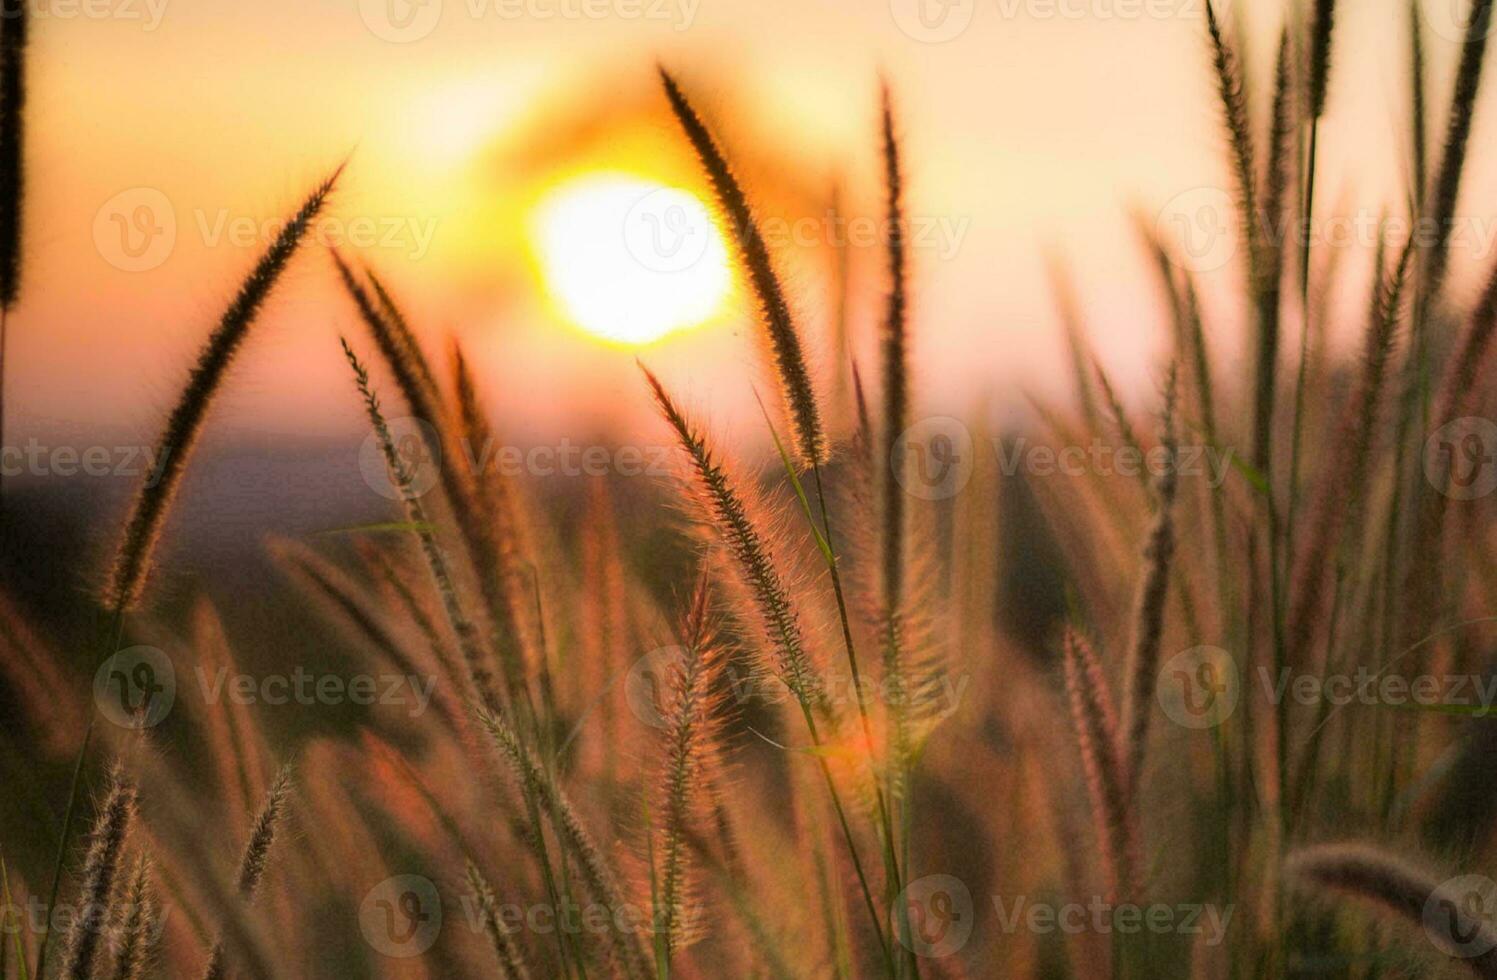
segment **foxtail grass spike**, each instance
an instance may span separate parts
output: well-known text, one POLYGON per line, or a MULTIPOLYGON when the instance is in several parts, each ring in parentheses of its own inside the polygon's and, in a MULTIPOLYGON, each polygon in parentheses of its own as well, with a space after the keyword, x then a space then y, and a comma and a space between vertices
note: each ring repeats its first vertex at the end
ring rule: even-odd
MULTIPOLYGON (((479 718, 517 778, 527 787, 527 792, 537 800, 550 819, 557 835, 579 869, 584 883, 594 899, 615 913, 625 905, 616 876, 567 796, 503 718, 486 710, 480 710, 479 718)), ((609 941, 622 969, 630 978, 646 978, 653 973, 639 944, 624 930, 608 929, 609 941)))
MULTIPOLYGON (((709 449, 704 438, 676 406, 657 378, 640 364, 660 411, 675 433, 689 460, 700 505, 724 546, 754 604, 754 611, 762 625, 771 669, 789 689, 799 706, 815 749, 823 747, 817 718, 830 720, 834 711, 824 683, 813 667, 792 597, 742 496, 709 449)), ((893 954, 882 927, 887 911, 879 912, 840 796, 826 759, 818 754, 817 760, 886 965, 893 974, 893 954)))
POLYGON ((1119 441, 1133 453, 1142 455, 1142 446, 1140 440, 1129 419, 1126 411, 1110 379, 1100 361, 1092 358, 1092 373, 1102 396, 1103 404, 1107 412, 1108 418, 1116 431, 1119 441))
POLYGON ((1302 653, 1321 599, 1327 571, 1324 567, 1346 526, 1356 530, 1356 520, 1365 501, 1365 487, 1389 363, 1396 339, 1401 303, 1413 249, 1412 238, 1391 269, 1385 268, 1380 240, 1375 272, 1375 282, 1363 350, 1361 375, 1326 470, 1307 529, 1308 542, 1299 561, 1289 613, 1289 650, 1302 653))
MULTIPOLYGON (((1410 558, 1404 569, 1400 634, 1404 646, 1420 642, 1427 634, 1448 577, 1444 562, 1446 518, 1449 510, 1448 484, 1453 459, 1448 456, 1433 459, 1444 471, 1428 474, 1437 492, 1426 492, 1417 498, 1410 558)), ((1479 370, 1486 359, 1497 327, 1497 265, 1493 268, 1485 288, 1470 318, 1470 324, 1452 355, 1436 397, 1431 429, 1432 433, 1456 421, 1471 403, 1479 370)))
MULTIPOLYGON (((1286 229, 1285 224, 1293 165, 1292 140, 1296 119, 1294 109, 1294 79, 1291 68, 1291 44, 1287 27, 1281 36, 1275 66, 1274 94, 1271 113, 1264 197, 1264 234, 1267 239, 1265 246, 1280 254, 1286 229)), ((1264 274, 1277 274, 1277 265, 1264 274)))
POLYGON ((1176 370, 1172 364, 1166 386, 1160 441, 1165 453, 1163 468, 1155 478, 1156 512, 1144 552, 1145 566, 1135 599, 1131 645, 1126 667, 1125 696, 1122 735, 1125 784, 1129 803, 1136 806, 1144 761, 1150 714, 1155 692, 1171 563, 1175 548, 1175 534, 1173 509, 1178 487, 1176 423, 1176 370))
POLYGON ((476 696, 485 707, 496 710, 500 703, 486 655, 477 629, 463 607, 449 565, 432 529, 419 496, 413 493, 411 487, 413 476, 395 446, 377 396, 372 388, 367 370, 344 339, 342 345, 390 476, 400 496, 408 522, 414 529, 426 564, 449 624, 457 640, 476 696))
POLYGON ((1262 289, 1276 298, 1279 291, 1289 208, 1289 193, 1294 165, 1293 154, 1293 135, 1296 123, 1290 35, 1287 29, 1281 35, 1275 67, 1274 94, 1271 113, 1265 181, 1260 248, 1265 252, 1262 289))
POLYGON ((515 942, 508 928, 500 919, 498 903, 494 893, 488 882, 474 863, 470 860, 466 866, 466 873, 470 887, 478 904, 482 927, 494 949, 499 967, 504 980, 529 980, 530 973, 522 951, 515 942))
POLYGON ((267 869, 271 850, 288 806, 292 787, 292 773, 290 767, 283 767, 278 773, 254 822, 249 839, 241 858, 237 883, 238 894, 245 900, 253 898, 267 869))
POLYGON ((485 565, 491 564, 496 581, 496 607, 492 611, 499 647, 506 653, 501 662, 508 674, 507 683, 516 691, 524 682, 525 671, 542 661, 538 651, 528 649, 532 645, 524 629, 527 600, 522 566, 525 562, 519 539, 520 526, 514 489, 500 472, 497 461, 489 457, 498 445, 492 428, 482 408, 474 375, 461 346, 454 340, 451 347, 452 380, 457 406, 456 421, 462 444, 467 445, 480 526, 488 537, 488 554, 485 565))
POLYGON ((668 959, 690 937, 682 935, 687 887, 687 842, 693 831, 691 819, 699 801, 711 794, 721 715, 713 692, 723 664, 720 647, 716 644, 709 613, 709 590, 704 576, 696 587, 683 630, 684 655, 670 682, 663 718, 661 788, 663 818, 661 831, 659 904, 655 916, 656 929, 663 931, 663 946, 668 959))
POLYGON ((26 69, 30 11, 30 0, 0 0, 0 444, 3 444, 9 313, 18 300, 22 274, 22 231, 25 200, 25 143, 26 69))
POLYGON ((188 381, 172 411, 157 445, 157 458, 163 461, 155 479, 142 487, 135 498, 101 595, 106 608, 116 612, 133 608, 140 599, 150 567, 152 554, 213 400, 224 381, 226 374, 266 299, 305 237, 306 232, 322 209, 343 169, 342 165, 312 192, 260 259, 200 351, 188 381))
MULTIPOLYGON (((236 882, 236 892, 242 904, 247 906, 252 902, 268 868, 272 849, 289 807, 292 788, 292 771, 288 765, 279 771, 252 826, 248 841, 241 855, 236 882)), ((224 943, 220 938, 211 948, 203 980, 221 980, 225 976, 224 943)))
POLYGON ((1428 218, 1438 237, 1426 255, 1420 289, 1427 305, 1435 301, 1443 284, 1447 268, 1454 218, 1467 152, 1488 39, 1491 27, 1493 0, 1473 0, 1456 75, 1441 158, 1434 185, 1429 191, 1428 218))
POLYGON ((1068 626, 1064 633, 1063 668, 1073 727, 1080 749, 1086 782, 1097 830, 1097 842, 1106 871, 1112 901, 1126 901, 1138 895, 1138 845, 1132 829, 1135 825, 1126 797, 1126 780, 1119 757, 1118 722, 1106 677, 1087 640, 1068 626))
POLYGON ((746 195, 713 136, 670 73, 661 67, 659 71, 671 108, 706 171, 761 306, 760 310, 772 349, 779 379, 796 435, 795 445, 803 463, 809 465, 824 459, 825 443, 821 415, 803 353, 803 345, 769 252, 746 195))
POLYGON ((1424 195, 1427 191, 1428 151, 1426 79, 1426 60, 1423 37, 1423 14, 1420 8, 1420 0, 1410 0, 1409 7, 1410 54, 1409 61, 1410 83, 1410 110, 1412 166, 1413 170, 1412 211, 1417 214, 1422 212, 1424 195))
POLYGON ((1315 0, 1310 28, 1310 59, 1308 85, 1309 117, 1316 120, 1324 114, 1326 101, 1331 60, 1331 44, 1334 26, 1335 0, 1315 0))
POLYGON ((22 270, 22 243, 23 209, 26 195, 24 158, 27 91, 27 49, 29 38, 31 4, 25 0, 3 0, 0 4, 0 308, 8 312, 19 298, 22 270))
POLYGON ((136 861, 130 882, 125 893, 125 902, 120 925, 120 939, 112 977, 116 980, 142 980, 146 973, 152 951, 152 937, 157 923, 155 899, 150 884, 152 863, 147 855, 141 854, 136 861))
POLYGON ((766 630, 774 670, 804 707, 822 711, 826 706, 825 692, 811 664, 793 601, 759 528, 755 526, 745 502, 699 432, 674 403, 657 377, 641 365, 658 407, 678 439, 689 460, 702 503, 746 586, 754 597, 766 630))
POLYGON ((883 597, 883 667, 891 718, 890 739, 894 757, 903 758, 908 754, 908 723, 904 709, 906 686, 903 650, 904 643, 905 493, 897 444, 908 423, 910 401, 907 340, 907 279, 902 167, 891 92, 886 81, 881 88, 881 129, 886 211, 889 290, 882 337, 883 371, 883 406, 881 460, 884 473, 881 570, 883 597))
POLYGON ((378 300, 379 306, 408 360, 434 399, 439 397, 439 389, 429 363, 424 355, 403 311, 383 282, 371 267, 365 266, 363 271, 378 300))
POLYGON ((1497 326, 1497 266, 1494 266, 1484 290, 1470 318, 1470 324, 1451 357, 1448 367, 1437 396, 1432 425, 1438 427, 1450 423, 1463 413, 1475 397, 1478 377, 1492 343, 1494 330, 1497 326))
POLYGON ((93 976, 95 963, 105 928, 125 845, 136 810, 137 792, 119 763, 115 763, 110 776, 110 785, 92 830, 81 876, 82 884, 75 916, 66 944, 61 975, 69 980, 88 980, 93 976))
MULTIPOLYGON (((438 399, 434 383, 427 381, 431 374, 408 332, 402 332, 380 309, 339 253, 331 252, 342 283, 396 381, 401 394, 413 414, 428 424, 421 431, 428 453, 440 462, 438 475, 458 531, 475 572, 484 603, 496 622, 511 619, 503 610, 508 606, 496 543, 483 515, 474 476, 460 459, 466 449, 451 434, 449 422, 438 399)), ((501 649, 503 676, 513 697, 521 674, 518 649, 501 649)), ((466 447, 473 452, 481 447, 466 447)))
MULTIPOLYGON (((329 250, 340 280, 388 365, 411 411, 435 430, 441 424, 442 412, 429 367, 420 356, 408 329, 402 330, 398 324, 404 324, 403 317, 397 322, 384 313, 338 250, 329 250)), ((443 448, 440 443, 433 443, 433 451, 439 451, 443 448)))
POLYGON ((1257 313, 1257 355, 1255 371, 1254 439, 1258 465, 1265 466, 1270 449, 1281 336, 1281 305, 1285 258, 1284 244, 1288 221, 1295 105, 1290 67, 1290 37, 1287 27, 1281 35, 1276 62, 1274 98, 1272 107, 1262 211, 1250 232, 1257 240, 1253 290, 1257 313))
POLYGON ((1311 846, 1290 855, 1283 868, 1286 878, 1312 888, 1357 899, 1395 917, 1426 936, 1474 976, 1488 980, 1497 980, 1497 933, 1482 912, 1495 897, 1464 892, 1460 876, 1443 880, 1381 849, 1358 843, 1336 843, 1311 846))
POLYGON ((1207 0, 1206 6, 1208 34, 1218 97, 1230 148, 1233 172, 1239 196, 1239 203, 1246 219, 1243 231, 1251 237, 1256 220, 1256 207, 1254 151, 1249 114, 1240 64, 1237 55, 1218 18, 1213 0, 1207 0))

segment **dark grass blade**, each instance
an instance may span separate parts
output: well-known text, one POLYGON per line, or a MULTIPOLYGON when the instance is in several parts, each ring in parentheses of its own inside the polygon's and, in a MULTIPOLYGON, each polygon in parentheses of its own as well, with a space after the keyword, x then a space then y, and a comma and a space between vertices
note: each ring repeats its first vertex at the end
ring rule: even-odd
POLYGON ((29 0, 0 0, 0 309, 10 310, 19 297, 22 268, 22 213, 25 196, 24 149, 25 110, 27 97, 26 76, 26 53, 29 37, 29 0))
POLYGON ((4 437, 5 371, 7 364, 7 338, 9 313, 19 297, 22 269, 22 226, 25 195, 24 138, 26 91, 26 52, 29 30, 29 0, 0 0, 0 445, 4 437))

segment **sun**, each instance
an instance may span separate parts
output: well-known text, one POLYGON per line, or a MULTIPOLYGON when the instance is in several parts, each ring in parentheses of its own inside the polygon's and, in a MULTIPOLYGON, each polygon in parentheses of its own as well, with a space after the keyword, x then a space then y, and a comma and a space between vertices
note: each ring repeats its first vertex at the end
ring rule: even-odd
POLYGON ((702 200, 685 190, 623 173, 600 173, 570 179, 541 198, 532 216, 531 231, 546 287, 564 315, 582 329, 599 338, 631 346, 645 345, 676 331, 697 327, 713 319, 722 309, 733 285, 728 249, 717 226, 702 200))

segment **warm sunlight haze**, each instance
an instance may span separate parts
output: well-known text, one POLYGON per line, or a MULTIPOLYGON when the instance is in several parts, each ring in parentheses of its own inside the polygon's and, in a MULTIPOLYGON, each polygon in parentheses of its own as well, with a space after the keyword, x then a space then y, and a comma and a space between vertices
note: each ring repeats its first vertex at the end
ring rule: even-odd
POLYGON ((533 236, 548 290, 566 318, 585 331, 606 340, 629 345, 646 345, 672 332, 702 325, 719 312, 732 283, 727 247, 704 204, 688 192, 626 175, 609 174, 577 178, 562 185, 540 202, 533 218, 533 236))

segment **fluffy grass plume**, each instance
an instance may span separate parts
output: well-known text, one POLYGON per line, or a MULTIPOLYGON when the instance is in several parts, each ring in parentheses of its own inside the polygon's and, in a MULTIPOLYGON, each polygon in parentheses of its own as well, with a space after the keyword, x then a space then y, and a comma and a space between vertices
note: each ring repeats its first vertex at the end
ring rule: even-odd
POLYGON ((885 182, 889 290, 882 333, 883 429, 882 458, 885 467, 883 561, 884 600, 891 615, 902 601, 903 546, 904 542, 903 491, 894 459, 896 444, 908 423, 909 391, 907 337, 906 252, 904 240, 903 179, 891 94, 887 84, 881 88, 882 157, 885 182))
POLYGON ((1165 391, 1160 438, 1165 460, 1154 482, 1156 512, 1144 551, 1145 568, 1136 594, 1132 624, 1132 637, 1126 668, 1124 713, 1121 733, 1124 749, 1123 767, 1129 802, 1136 802, 1141 777, 1163 633, 1170 568, 1176 545, 1173 509, 1178 487, 1176 421, 1176 370, 1172 364, 1165 391))
POLYGON ((30 13, 28 0, 0 0, 0 440, 4 436, 5 373, 9 313, 19 297, 22 269, 22 231, 25 196, 24 138, 26 95, 26 63, 30 13))
POLYGON ((808 465, 824 458, 825 444, 821 415, 804 357, 801 340, 770 255, 746 195, 713 136, 670 73, 662 67, 658 70, 670 105, 708 175, 759 302, 780 382, 796 435, 795 444, 802 461, 808 465))
POLYGON ((1112 901, 1132 900, 1140 896, 1138 844, 1126 795, 1126 778, 1119 755, 1119 725, 1106 677, 1088 641, 1073 629, 1066 627, 1063 643, 1063 669, 1073 728, 1080 750, 1088 795, 1093 812, 1097 838, 1112 901))
MULTIPOLYGON (((458 465, 465 449, 452 435, 436 390, 431 371, 397 309, 393 318, 384 314, 337 251, 331 252, 340 278, 394 378, 404 400, 414 415, 428 424, 422 431, 427 451, 439 461, 438 474, 456 526, 478 578, 478 584, 486 606, 496 622, 510 622, 503 570, 500 566, 491 526, 483 514, 473 476, 466 467, 458 465)), ((512 696, 520 678, 519 652, 512 648, 503 650, 504 678, 512 696)))
MULTIPOLYGON (((376 305, 381 302, 370 295, 353 270, 337 250, 329 250, 340 280, 379 349, 412 412, 435 431, 444 417, 432 372, 422 356, 403 316, 391 301, 385 306, 376 305)), ((429 447, 436 454, 445 448, 437 441, 429 447)))
POLYGON ((400 495, 407 520, 418 540, 422 553, 450 626, 457 639, 474 691, 482 705, 494 711, 500 704, 487 656, 477 629, 463 607, 449 565, 432 529, 420 497, 411 491, 413 476, 395 446, 377 396, 371 385, 368 371, 344 339, 341 346, 354 374, 357 387, 386 464, 386 468, 400 495))
POLYGON ((1244 217, 1244 232, 1250 233, 1256 222, 1256 205, 1254 151, 1249 113, 1239 58, 1218 17, 1213 0, 1206 0, 1206 25, 1216 89, 1229 146, 1234 179, 1244 217))
POLYGON ((683 415, 654 373, 641 366, 660 412, 674 432, 687 457, 700 503, 735 565, 735 569, 757 604, 757 612, 765 630, 771 668, 807 711, 823 712, 827 704, 824 690, 808 654, 804 634, 789 591, 762 532, 750 516, 750 507, 706 442, 706 437, 683 415))
POLYGON ((113 611, 124 611, 138 604, 163 524, 182 479, 209 408, 262 305, 300 245, 309 227, 323 208, 343 169, 341 165, 310 194, 255 266, 200 351, 186 385, 169 416, 157 446, 158 458, 163 460, 157 480, 140 488, 127 520, 102 595, 105 606, 113 611))
POLYGON ((22 225, 25 196, 24 139, 27 92, 26 65, 29 36, 30 4, 24 0, 3 0, 0 4, 0 310, 9 311, 19 298, 22 269, 22 225))
POLYGON ((124 772, 122 764, 115 762, 109 777, 109 786, 93 827, 81 875, 82 882, 75 915, 66 942, 60 975, 68 980, 88 980, 93 976, 95 964, 107 922, 125 845, 137 808, 137 790, 124 772))
POLYGON ((1213 0, 1206 0, 1206 25, 1216 89, 1226 135, 1231 166, 1247 248, 1248 279, 1257 304, 1258 328, 1252 446, 1253 460, 1262 469, 1270 454, 1275 380, 1275 372, 1263 367, 1276 361, 1277 341, 1276 321, 1271 330, 1264 325, 1270 314, 1263 291, 1262 222, 1257 205, 1255 152, 1249 111, 1240 59, 1219 18, 1213 0))
MULTIPOLYGON (((1121 399, 1100 360, 1094 357, 1092 361, 1092 375, 1101 394, 1107 420, 1112 426, 1119 441, 1132 452, 1141 455, 1143 451, 1142 444, 1129 418, 1121 399)), ((1146 481, 1148 477, 1140 470, 1140 478, 1146 481)))
POLYGON ((1359 843, 1334 843, 1306 847, 1288 856, 1284 870, 1287 878, 1320 889, 1345 895, 1366 902, 1424 932, 1446 953, 1476 976, 1490 980, 1497 977, 1497 931, 1481 916, 1470 912, 1471 898, 1490 902, 1491 898, 1457 894, 1450 884, 1379 848, 1359 843))
POLYGON ((1347 525, 1356 531, 1356 519, 1365 498, 1365 487, 1389 365, 1396 340, 1401 305, 1413 249, 1412 238, 1391 268, 1386 267, 1381 241, 1375 261, 1375 280, 1363 345, 1361 372, 1336 441, 1307 528, 1308 541, 1299 560, 1289 613, 1289 648, 1301 654, 1323 591, 1325 566, 1347 525))
POLYGON ((883 668, 891 719, 890 734, 894 758, 905 759, 909 751, 904 654, 904 619, 906 552, 905 493, 900 468, 905 461, 897 458, 897 443, 908 424, 910 395, 907 335, 907 279, 903 188, 904 184, 891 90, 886 81, 881 87, 881 152, 885 185, 885 217, 887 228, 888 295, 882 332, 883 403, 881 465, 884 476, 882 494, 881 578, 883 609, 883 668))
POLYGON ((1314 0, 1310 29, 1309 64, 1307 91, 1310 118, 1315 119, 1324 114, 1326 101, 1331 60, 1331 44, 1334 26, 1335 0, 1314 0))
MULTIPOLYGON (((1402 644, 1406 646, 1423 640, 1438 610, 1448 573, 1443 560, 1445 553, 1445 526, 1450 500, 1446 493, 1450 460, 1440 459, 1441 472, 1429 474, 1432 480, 1438 476, 1434 492, 1421 494, 1417 500, 1410 557, 1404 569, 1402 594, 1403 606, 1399 627, 1402 644)), ((1486 359, 1497 324, 1497 267, 1493 268, 1485 288, 1470 317, 1470 323, 1447 365, 1445 375, 1437 394, 1431 425, 1431 433, 1454 421, 1471 403, 1479 369, 1486 359)))
POLYGON ((1410 130, 1413 210, 1417 213, 1422 209, 1423 197, 1427 190, 1428 151, 1426 77, 1426 59, 1423 35, 1423 13, 1420 7, 1420 0, 1409 0, 1409 58, 1410 130))
POLYGON ((530 973, 522 951, 514 941, 508 929, 500 920, 497 900, 491 887, 479 869, 472 861, 467 861, 466 875, 478 906, 481 926, 493 947, 501 975, 506 980, 529 980, 530 973))
MULTIPOLYGON (((1261 213, 1250 233, 1258 239, 1252 285, 1257 311, 1257 335, 1255 377, 1255 448, 1261 466, 1268 459, 1278 369, 1281 329, 1281 309, 1285 254, 1284 244, 1289 220, 1289 192, 1292 180, 1295 113, 1290 55, 1291 47, 1288 28, 1281 33, 1275 65, 1274 86, 1261 213)), ((1302 331, 1302 337, 1308 338, 1308 329, 1302 331)), ((1301 372, 1305 359, 1301 357, 1301 372)))
POLYGON ((1459 193, 1491 24, 1493 0, 1473 0, 1457 69, 1440 164, 1433 187, 1429 191, 1428 216, 1439 237, 1426 253, 1421 290, 1427 302, 1433 302, 1444 282, 1453 227, 1452 223, 1459 193))
MULTIPOLYGON (((1296 124, 1291 38, 1287 28, 1281 33, 1275 62, 1273 98, 1271 108, 1263 200, 1263 214, 1265 245, 1270 251, 1270 259, 1281 255, 1286 230, 1290 188, 1293 178, 1293 136, 1296 124)), ((1277 286, 1279 269, 1277 261, 1266 261, 1263 275, 1277 286)))
POLYGON ((1438 427, 1453 421, 1469 408, 1476 397, 1478 376, 1488 356, 1497 322, 1497 267, 1494 267, 1471 315, 1469 325, 1452 354, 1439 390, 1437 394, 1432 424, 1438 427))
POLYGON ((658 793, 662 815, 658 849, 660 857, 659 892, 655 923, 667 959, 693 937, 682 933, 689 898, 687 841, 693 832, 692 818, 703 812, 717 777, 722 716, 715 689, 725 664, 722 647, 717 643, 709 609, 709 590, 705 576, 697 585, 683 629, 684 655, 670 680, 662 715, 665 724, 661 734, 663 760, 658 793))
MULTIPOLYGON (((593 899, 613 911, 625 908, 625 902, 616 875, 565 793, 503 718, 486 710, 481 710, 478 717, 517 779, 525 786, 527 794, 537 800, 550 819, 557 836, 579 870, 583 882, 593 899)), ((635 938, 624 930, 608 928, 607 935, 620 969, 630 978, 647 978, 654 972, 635 938)))
MULTIPOLYGON (((247 842, 241 855, 236 881, 236 892, 242 904, 247 906, 252 902, 268 868, 272 849, 289 807, 292 788, 292 770, 287 765, 278 772, 255 819, 247 842)), ((220 938, 211 948, 203 976, 205 980, 221 980, 225 976, 224 943, 220 938)))
POLYGON ((527 585, 523 569, 526 561, 520 542, 520 521, 513 488, 494 464, 481 456, 497 445, 493 431, 483 411, 471 366, 456 340, 451 345, 452 380, 457 409, 456 418, 460 443, 468 447, 480 526, 486 531, 497 586, 496 607, 492 612, 500 649, 509 653, 502 659, 512 690, 523 684, 522 667, 534 666, 541 659, 526 631, 527 585))
POLYGON ((151 883, 152 863, 147 855, 142 854, 137 857, 130 881, 126 889, 119 929, 119 942, 112 975, 115 980, 140 980, 145 976, 152 952, 151 943, 156 924, 157 909, 151 883))
POLYGON ((363 272, 374 292, 381 311, 388 322, 394 336, 405 352, 403 360, 407 360, 413 365, 421 380, 434 397, 438 397, 439 389, 428 360, 423 354, 413 331, 402 309, 390 291, 372 268, 365 266, 363 272))
POLYGON ((751 616, 758 619, 766 642, 754 648, 767 651, 768 668, 786 685, 798 703, 817 755, 817 760, 883 956, 892 971, 892 954, 882 929, 883 916, 876 905, 841 798, 822 749, 822 722, 834 722, 832 705, 824 682, 814 668, 791 595, 767 544, 742 495, 695 426, 680 411, 657 378, 641 365, 659 410, 672 429, 687 457, 699 505, 725 548, 754 605, 751 616))

